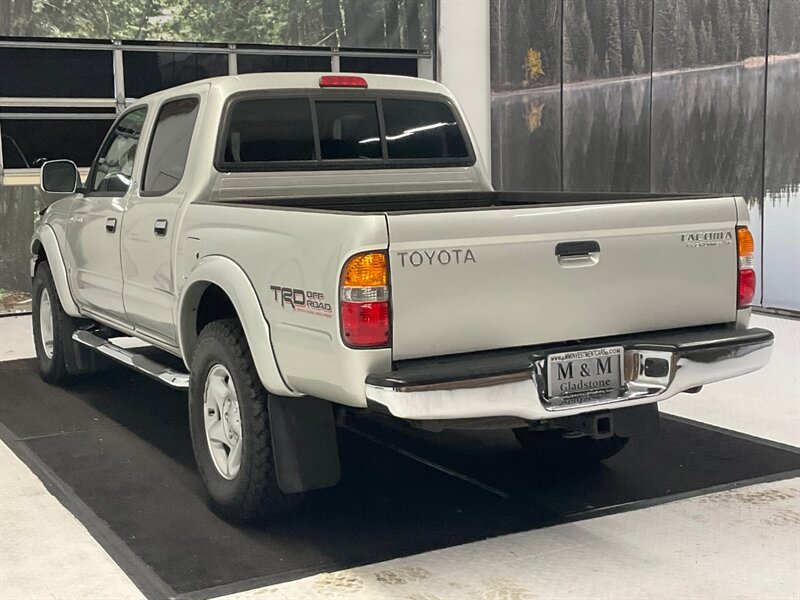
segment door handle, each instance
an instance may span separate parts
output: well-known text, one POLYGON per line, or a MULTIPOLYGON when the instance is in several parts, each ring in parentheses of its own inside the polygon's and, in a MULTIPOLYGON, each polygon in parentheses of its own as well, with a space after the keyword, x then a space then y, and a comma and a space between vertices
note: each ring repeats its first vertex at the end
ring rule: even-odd
POLYGON ((168 222, 166 219, 156 219, 154 226, 154 231, 155 235, 160 236, 165 236, 167 232, 168 222))
POLYGON ((571 268, 590 267, 599 263, 600 247, 598 241, 585 241, 563 242, 557 244, 555 248, 555 253, 559 265, 564 268, 571 268))
POLYGON ((596 241, 574 241, 572 242, 562 242, 557 244, 555 248, 555 255, 559 257, 575 257, 588 255, 592 253, 596 253, 600 252, 600 244, 596 241))
POLYGON ((114 233, 116 230, 117 224, 117 222, 116 218, 108 218, 106 222, 106 231, 109 233, 114 233))

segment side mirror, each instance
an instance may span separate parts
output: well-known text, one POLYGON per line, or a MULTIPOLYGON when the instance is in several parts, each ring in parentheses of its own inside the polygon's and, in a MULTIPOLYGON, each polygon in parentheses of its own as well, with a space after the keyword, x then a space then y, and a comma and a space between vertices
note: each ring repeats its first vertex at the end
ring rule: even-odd
POLYGON ((74 193, 81 183, 80 176, 78 169, 74 162, 67 160, 46 161, 41 167, 40 174, 40 187, 45 192, 68 194, 74 193))

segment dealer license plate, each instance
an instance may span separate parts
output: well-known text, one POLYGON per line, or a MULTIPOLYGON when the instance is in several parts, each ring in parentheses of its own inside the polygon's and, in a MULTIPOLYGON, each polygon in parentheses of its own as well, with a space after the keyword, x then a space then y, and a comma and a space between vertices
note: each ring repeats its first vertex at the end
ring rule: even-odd
POLYGON ((621 346, 586 350, 579 350, 549 355, 547 359, 547 397, 553 405, 563 406, 584 404, 606 399, 615 398, 621 396, 624 351, 621 346))

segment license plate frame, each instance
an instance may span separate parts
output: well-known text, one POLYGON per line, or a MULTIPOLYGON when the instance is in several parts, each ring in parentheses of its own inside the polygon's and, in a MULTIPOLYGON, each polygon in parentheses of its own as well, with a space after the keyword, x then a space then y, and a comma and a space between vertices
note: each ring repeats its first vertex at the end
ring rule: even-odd
POLYGON ((599 348, 576 350, 547 355, 545 374, 546 386, 545 400, 554 406, 567 407, 611 400, 621 397, 624 386, 624 348, 620 346, 610 346, 599 348))

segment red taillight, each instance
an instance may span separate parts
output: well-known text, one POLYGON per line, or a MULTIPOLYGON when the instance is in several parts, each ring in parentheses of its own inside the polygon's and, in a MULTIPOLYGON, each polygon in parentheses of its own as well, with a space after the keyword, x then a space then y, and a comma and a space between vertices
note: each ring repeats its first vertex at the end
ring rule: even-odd
POLYGON ((346 345, 357 348, 367 348, 386 347, 389 342, 391 323, 389 301, 388 274, 388 260, 385 252, 369 252, 356 255, 350 258, 345 265, 342 273, 340 289, 341 326, 342 338, 346 345))
POLYGON ((320 88, 333 87, 341 87, 364 88, 368 87, 367 82, 364 78, 359 76, 337 75, 326 75, 320 77, 319 84, 320 88))
POLYGON ((756 287, 756 272, 752 269, 743 269, 739 271, 738 282, 738 308, 744 308, 750 305, 755 295, 756 287))
POLYGON ((738 269, 737 304, 738 308, 746 308, 751 304, 755 295, 756 287, 756 274, 754 268, 754 241, 751 233, 746 226, 736 228, 737 240, 738 269))
POLYGON ((348 345, 356 347, 381 347, 387 344, 389 337, 389 308, 388 301, 383 302, 359 303, 342 302, 342 330, 345 341, 348 345))

